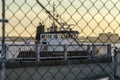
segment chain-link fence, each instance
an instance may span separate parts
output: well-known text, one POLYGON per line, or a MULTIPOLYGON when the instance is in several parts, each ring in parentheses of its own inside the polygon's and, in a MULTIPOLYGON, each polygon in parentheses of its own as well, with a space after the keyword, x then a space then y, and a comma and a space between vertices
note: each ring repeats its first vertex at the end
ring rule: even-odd
POLYGON ((116 51, 115 47, 119 47, 120 39, 119 41, 120 21, 120 0, 0 0, 0 13, 3 15, 0 15, 1 28, 0 31, 0 42, 1 40, 0 49, 0 74, 1 80, 99 80, 103 79, 108 80, 112 80, 119 79, 119 59, 115 57, 119 57, 119 51, 116 51), (117 78, 116 77, 117 74, 117 78))

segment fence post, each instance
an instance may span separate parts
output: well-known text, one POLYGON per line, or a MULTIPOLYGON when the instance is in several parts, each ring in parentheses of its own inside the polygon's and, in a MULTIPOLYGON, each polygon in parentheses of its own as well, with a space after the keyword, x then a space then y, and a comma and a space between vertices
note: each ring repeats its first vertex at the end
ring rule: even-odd
MULTIPOLYGON (((36 44, 36 49, 37 57, 37 61, 40 61, 40 51, 39 44, 36 44)), ((40 44, 40 46, 41 46, 41 45, 40 44)))
POLYGON ((64 59, 67 60, 67 47, 68 46, 64 45, 64 59))
POLYGON ((2 49, 2 61, 1 68, 2 66, 1 76, 1 80, 5 80, 5 69, 6 57, 6 45, 4 43, 4 49, 2 49))
POLYGON ((90 60, 91 56, 91 47, 93 46, 88 45, 87 46, 88 57, 90 60))
POLYGON ((2 48, 1 52, 2 60, 2 66, 1 64, 2 69, 1 76, 1 80, 5 80, 5 60, 6 62, 5 55, 5 22, 7 22, 7 20, 5 20, 5 0, 2 0, 2 20, 1 18, 0 22, 2 22, 2 48))
POLYGON ((120 49, 115 49, 114 52, 114 78, 118 80, 120 80, 120 49))
POLYGON ((4 43, 4 49, 2 49, 2 61, 1 68, 2 66, 1 76, 1 80, 5 80, 5 68, 6 58, 7 60, 6 55, 6 45, 4 43))
POLYGON ((111 58, 111 45, 109 43, 107 46, 107 57, 110 58, 111 58))
POLYGON ((91 56, 94 57, 95 57, 95 52, 96 54, 95 47, 96 47, 95 44, 92 44, 92 52, 91 56))

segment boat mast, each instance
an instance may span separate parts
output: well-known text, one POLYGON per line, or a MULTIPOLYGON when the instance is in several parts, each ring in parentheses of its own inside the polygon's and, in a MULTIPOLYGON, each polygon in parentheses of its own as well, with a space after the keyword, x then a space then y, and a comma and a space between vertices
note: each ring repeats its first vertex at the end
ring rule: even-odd
MULTIPOLYGON (((53 16, 54 18, 55 16, 55 3, 53 1, 53 16)), ((55 26, 55 22, 53 17, 53 25, 54 26, 55 26)))
MULTIPOLYGON (((54 18, 52 18, 53 22, 52 24, 52 28, 53 30, 51 31, 55 31, 54 27, 55 29, 55 23, 54 18)), ((53 1, 53 17, 55 17, 55 3, 53 1)))

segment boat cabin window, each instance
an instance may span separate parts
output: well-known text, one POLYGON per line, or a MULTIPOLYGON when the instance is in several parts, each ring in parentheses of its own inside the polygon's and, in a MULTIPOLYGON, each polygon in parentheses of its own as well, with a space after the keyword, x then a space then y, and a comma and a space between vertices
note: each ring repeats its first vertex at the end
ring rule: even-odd
POLYGON ((58 38, 58 35, 54 35, 54 38, 58 38))
POLYGON ((64 38, 66 38, 67 40, 68 37, 67 33, 66 35, 65 33, 64 38))
POLYGON ((44 36, 43 34, 41 38, 45 38, 45 34, 44 36))
POLYGON ((42 33, 41 38, 47 39, 54 38, 58 39, 56 38, 62 39, 75 38, 79 37, 78 36, 77 34, 43 34, 42 33))
POLYGON ((58 35, 58 38, 61 39, 61 36, 63 35, 58 35))
POLYGON ((46 44, 48 43, 43 41, 42 44, 46 44))
POLYGON ((46 39, 42 39, 41 43, 42 41, 42 44, 47 44, 47 40, 46 39))
POLYGON ((49 34, 47 38, 52 38, 51 34, 50 36, 49 34))

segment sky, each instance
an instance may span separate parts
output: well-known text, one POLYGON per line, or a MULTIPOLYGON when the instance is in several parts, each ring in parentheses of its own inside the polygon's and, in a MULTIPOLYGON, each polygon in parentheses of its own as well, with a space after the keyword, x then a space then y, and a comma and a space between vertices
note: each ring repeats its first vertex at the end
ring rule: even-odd
MULTIPOLYGON (((59 17, 59 19, 58 17, 59 22, 65 22, 69 24, 74 24, 74 26, 71 26, 72 29, 80 32, 80 36, 98 36, 100 32, 101 33, 108 33, 106 32, 116 33, 120 34, 120 11, 119 13, 120 7, 120 1, 118 0, 39 0, 45 7, 48 11, 49 10, 51 14, 52 12, 53 1, 55 3, 56 13, 55 11, 56 16, 58 13, 59 17)), ((39 22, 41 22, 48 28, 52 22, 51 18, 47 15, 43 9, 37 4, 35 0, 6 0, 6 19, 10 20, 9 21, 9 23, 6 23, 6 36, 21 36, 34 37, 36 33, 36 27, 37 27, 39 22)), ((1 14, 2 13, 1 11, 2 7, 0 6, 0 13, 1 14)), ((1 2, 0 0, 0 5, 1 5, 2 5, 1 2)), ((0 32, 2 32, 1 29, 0 27, 0 32)), ((3 33, 0 33, 0 37, 1 35, 3 33)), ((2 16, 0 14, 0 19, 1 17, 2 16)), ((1 27, 1 22, 0 25, 1 27)), ((59 25, 58 27, 60 27, 59 25)))

